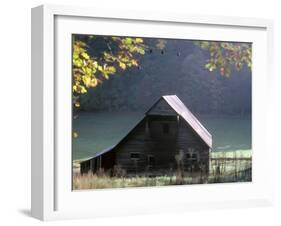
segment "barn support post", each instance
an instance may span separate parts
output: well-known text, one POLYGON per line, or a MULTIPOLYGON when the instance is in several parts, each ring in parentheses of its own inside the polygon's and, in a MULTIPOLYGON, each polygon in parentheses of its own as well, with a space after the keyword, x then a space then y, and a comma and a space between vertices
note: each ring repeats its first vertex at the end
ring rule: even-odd
POLYGON ((145 129, 145 134, 148 135, 149 133, 149 122, 148 118, 146 118, 145 129))
POLYGON ((89 171, 92 171, 92 164, 93 160, 91 158, 90 163, 90 167, 89 171))
POLYGON ((97 170, 101 169, 100 168, 100 157, 97 157, 97 170))
POLYGON ((179 132, 180 126, 180 117, 181 116, 177 115, 177 126, 176 135, 176 139, 178 139, 179 132))
POLYGON ((92 169, 93 174, 95 171, 95 164, 96 160, 94 159, 93 158, 92 169))

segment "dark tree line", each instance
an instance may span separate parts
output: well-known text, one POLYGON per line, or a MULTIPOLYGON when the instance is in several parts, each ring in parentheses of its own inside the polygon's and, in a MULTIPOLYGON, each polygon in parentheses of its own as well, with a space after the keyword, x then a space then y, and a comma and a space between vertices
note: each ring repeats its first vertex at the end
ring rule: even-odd
POLYGON ((118 71, 107 80, 94 89, 90 89, 80 97, 80 111, 144 111, 162 95, 176 94, 193 112, 205 114, 239 115, 246 116, 251 115, 251 71, 249 67, 243 67, 236 65, 229 64, 227 70, 231 70, 231 76, 222 76, 222 69, 216 71, 210 72, 210 68, 206 67, 210 61, 210 52, 206 50, 192 41, 169 40, 163 44, 163 48, 149 47, 155 40, 144 39, 144 43, 146 44, 145 55, 137 58, 138 66, 130 68, 122 71, 118 71), (233 70, 237 66, 241 67, 239 70, 233 70))

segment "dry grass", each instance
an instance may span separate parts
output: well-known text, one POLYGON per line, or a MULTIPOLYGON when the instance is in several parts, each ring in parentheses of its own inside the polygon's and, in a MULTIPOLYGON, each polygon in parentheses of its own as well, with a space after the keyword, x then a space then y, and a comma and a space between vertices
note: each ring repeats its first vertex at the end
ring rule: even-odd
POLYGON ((111 177, 101 170, 98 174, 93 174, 91 173, 82 175, 78 174, 74 174, 73 181, 73 190, 88 189, 118 188, 139 187, 155 186, 176 185, 199 184, 215 183, 238 182, 244 182, 252 180, 251 173, 251 161, 239 160, 234 159, 231 161, 223 159, 211 162, 210 167, 210 171, 208 174, 200 173, 192 173, 175 171, 166 175, 153 177, 143 176, 131 176, 111 177))
POLYGON ((252 181, 252 163, 251 152, 239 151, 234 152, 213 152, 210 157, 209 174, 201 173, 192 173, 184 172, 180 166, 180 161, 178 161, 178 169, 173 172, 161 172, 161 176, 151 177, 144 175, 126 175, 120 167, 113 170, 119 173, 114 173, 115 177, 111 177, 106 172, 100 171, 96 174, 91 173, 82 175, 80 173, 80 160, 73 161, 73 190, 88 189, 117 188, 137 187, 156 186, 174 185, 215 183, 238 182, 252 181))
POLYGON ((124 177, 120 178, 104 176, 98 176, 95 174, 89 174, 85 175, 78 175, 74 176, 73 181, 73 188, 74 190, 83 189, 91 189, 112 188, 120 188, 135 187, 154 186, 158 186, 169 185, 175 183, 176 179, 176 177, 173 178, 164 176, 160 177, 152 177, 154 178, 147 177, 132 177, 128 178, 124 177))

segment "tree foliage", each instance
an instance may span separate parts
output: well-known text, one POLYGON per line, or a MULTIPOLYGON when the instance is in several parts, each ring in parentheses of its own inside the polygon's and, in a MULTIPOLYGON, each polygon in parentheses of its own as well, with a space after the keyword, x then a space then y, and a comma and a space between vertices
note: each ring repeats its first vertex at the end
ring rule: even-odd
MULTIPOLYGON (((142 38, 98 36, 79 35, 73 35, 73 42, 72 61, 73 79, 72 89, 73 97, 73 104, 76 109, 80 108, 80 95, 87 93, 89 88, 94 88, 103 83, 104 80, 108 80, 110 76, 114 75, 119 70, 123 71, 131 67, 135 67, 139 65, 137 55, 144 55, 146 46, 144 44, 142 38)), ((78 138, 78 132, 73 131, 73 137, 78 138)))
POLYGON ((209 51, 209 61, 205 64, 205 68, 211 72, 215 70, 218 70, 222 76, 229 77, 233 68, 239 71, 245 66, 251 70, 252 66, 252 49, 250 43, 236 43, 228 42, 206 41, 197 41, 196 44, 205 50, 209 51))
POLYGON ((80 106, 79 97, 82 94, 86 93, 89 88, 93 88, 99 85, 105 80, 109 79, 110 76, 115 74, 119 70, 125 70, 128 68, 138 66, 138 61, 136 57, 137 54, 145 55, 145 46, 142 38, 119 37, 81 36, 75 36, 73 43, 73 54, 72 58, 73 62, 73 102, 76 108, 80 106))

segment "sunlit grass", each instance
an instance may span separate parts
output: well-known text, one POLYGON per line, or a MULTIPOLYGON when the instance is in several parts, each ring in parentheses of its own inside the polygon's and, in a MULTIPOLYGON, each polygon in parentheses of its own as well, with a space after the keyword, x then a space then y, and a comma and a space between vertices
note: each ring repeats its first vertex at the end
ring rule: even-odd
POLYGON ((250 150, 238 150, 234 151, 212 151, 211 154, 211 156, 209 157, 214 158, 251 158, 252 156, 252 151, 250 150))

